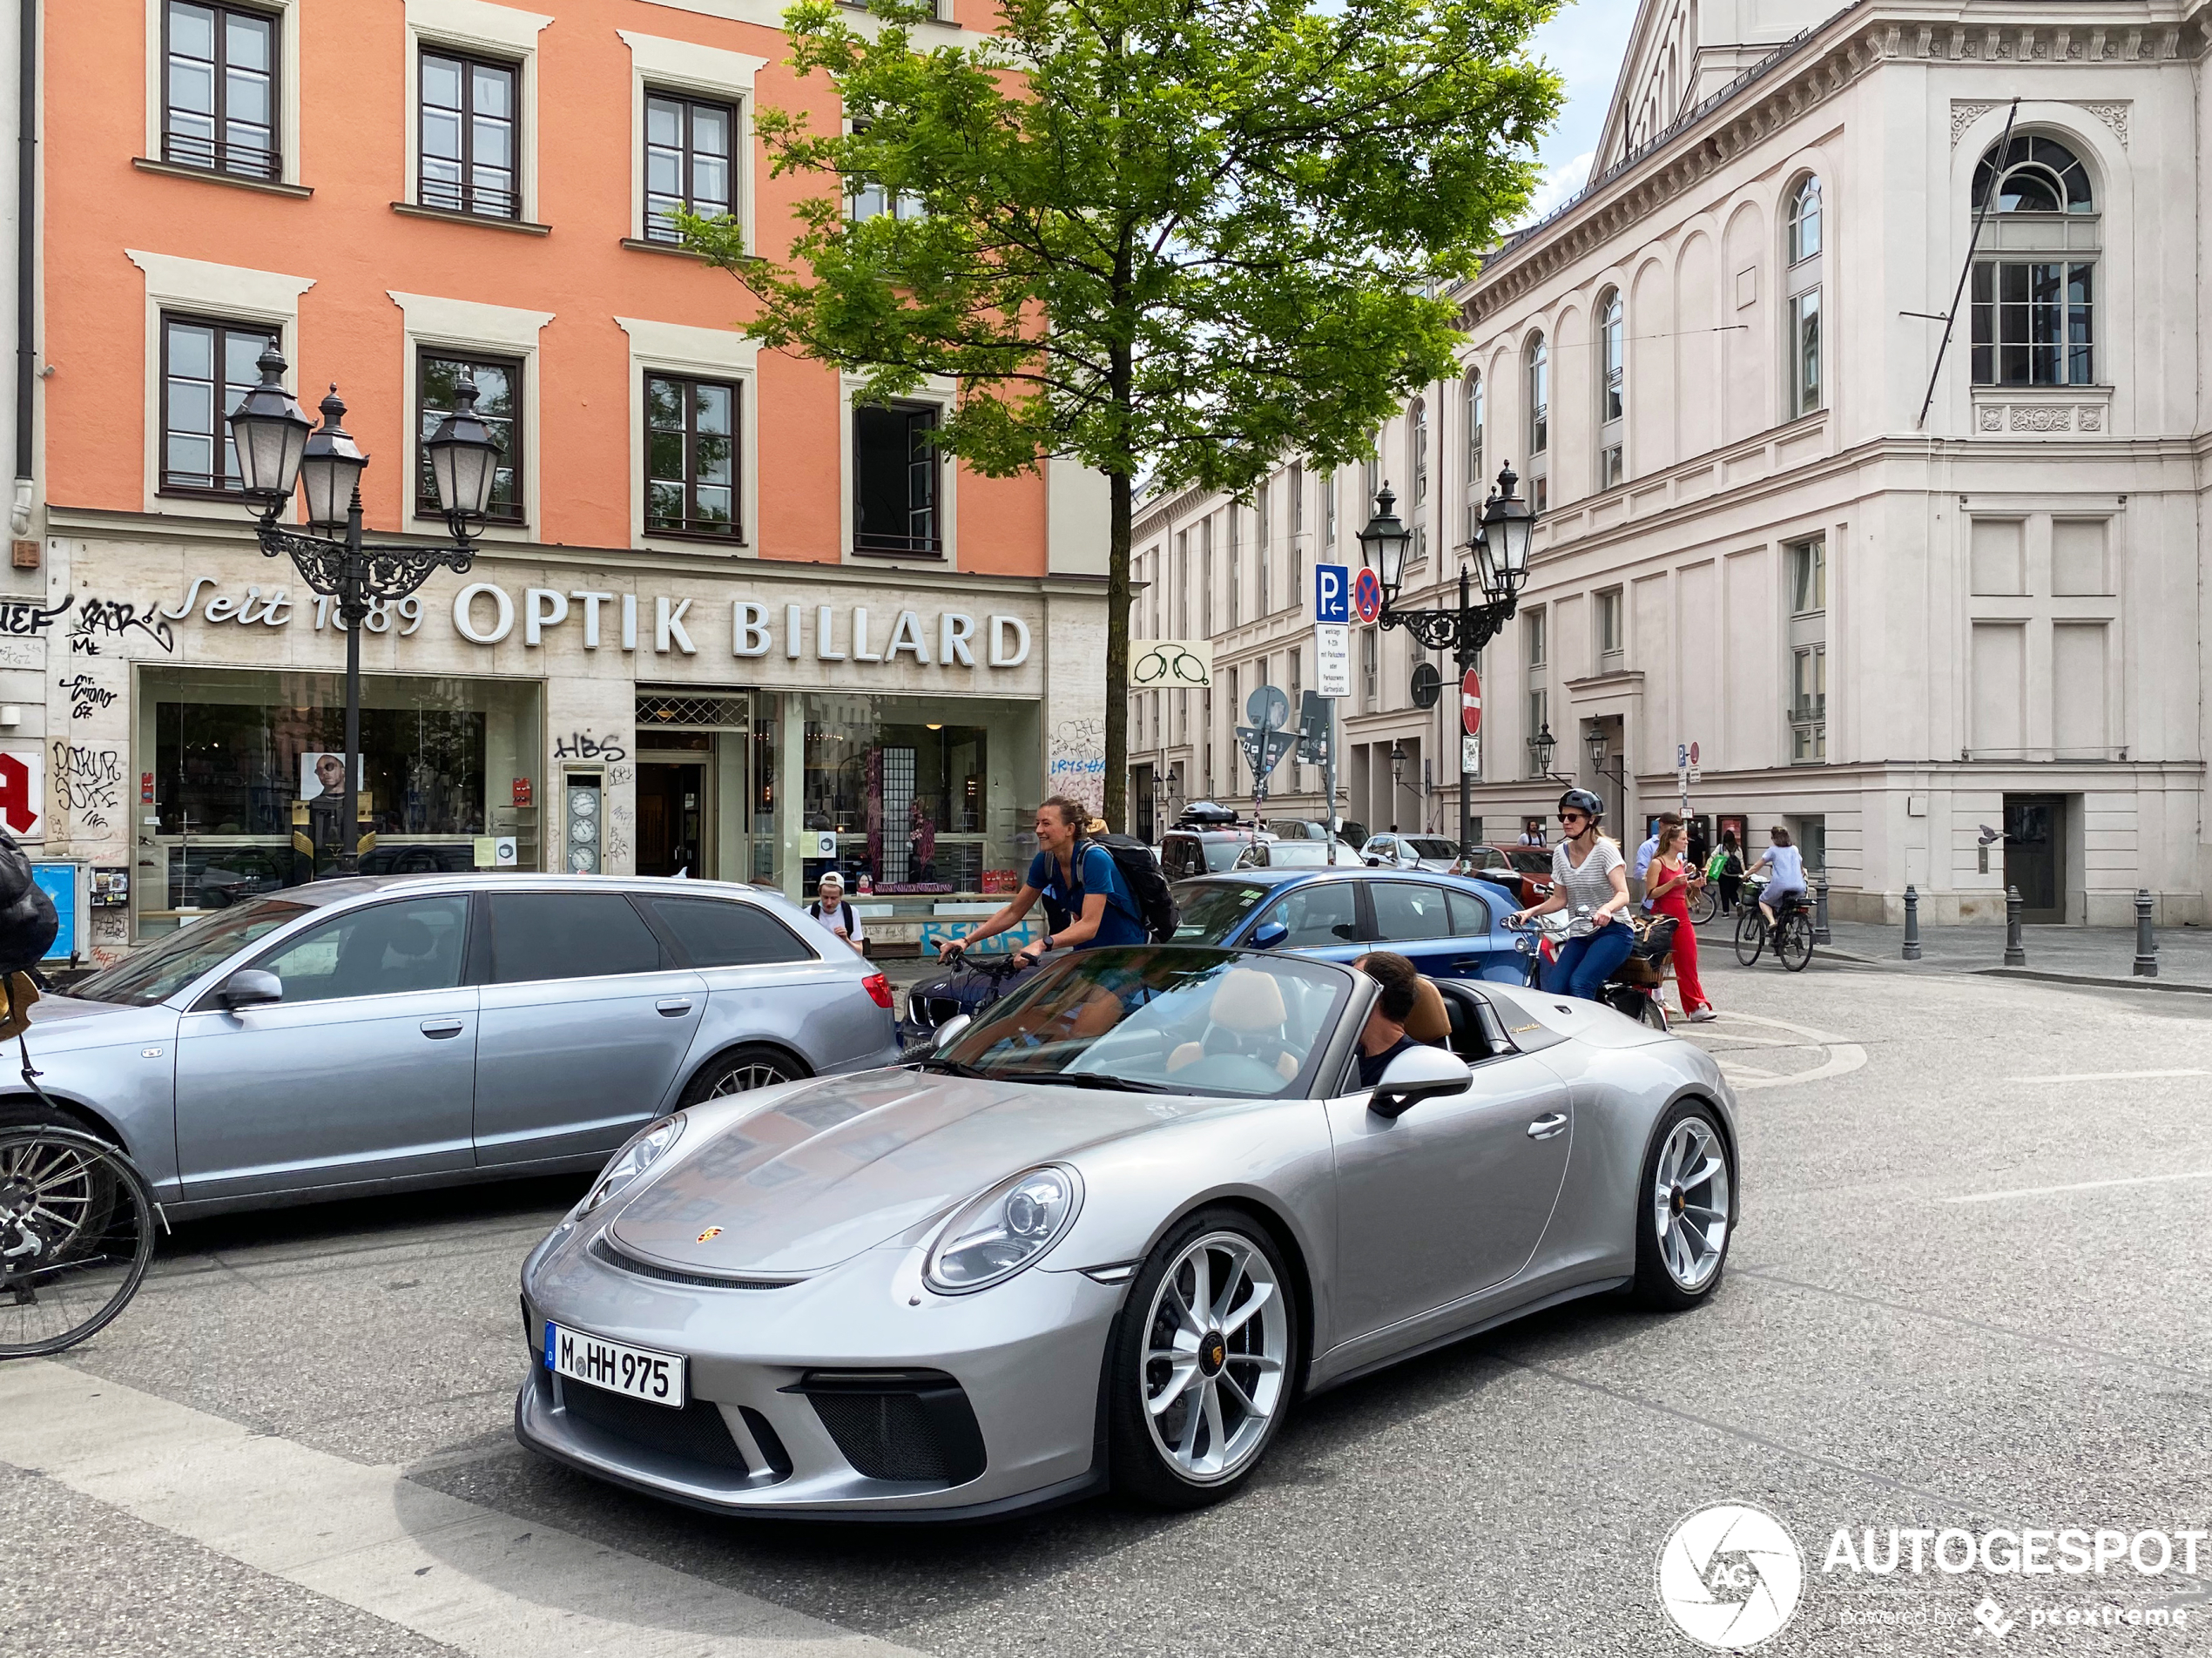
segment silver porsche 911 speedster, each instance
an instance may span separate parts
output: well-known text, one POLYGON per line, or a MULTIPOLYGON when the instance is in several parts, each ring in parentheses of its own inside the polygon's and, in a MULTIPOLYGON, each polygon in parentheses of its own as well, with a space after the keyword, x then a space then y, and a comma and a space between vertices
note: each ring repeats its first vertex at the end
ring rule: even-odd
POLYGON ((1598 1005, 1490 982, 1422 983, 1403 1048, 1371 1088, 1359 1075, 1377 986, 1352 967, 1308 958, 1165 945, 1102 949, 1062 960, 974 1022, 953 1021, 919 1064, 792 1083, 696 1104, 639 1133, 523 1269, 532 1371, 517 1399, 517 1435, 534 1450, 610 1481, 722 1513, 913 1520, 991 1517, 1113 1487, 1175 1507, 1219 1500, 1251 1478, 1298 1399, 1508 1318, 1592 1292, 1624 1289, 1660 1309, 1694 1306, 1718 1284, 1738 1204, 1737 1148, 1730 1089, 1707 1055, 1598 1005))

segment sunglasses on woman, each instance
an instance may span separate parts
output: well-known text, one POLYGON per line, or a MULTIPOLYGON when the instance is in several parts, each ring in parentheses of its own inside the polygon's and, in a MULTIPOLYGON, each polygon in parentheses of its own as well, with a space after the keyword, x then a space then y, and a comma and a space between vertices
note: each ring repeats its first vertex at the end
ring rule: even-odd
POLYGON ((1588 821, 1587 814, 1575 812, 1567 812, 1560 813, 1560 819, 1563 825, 1583 823, 1588 821))

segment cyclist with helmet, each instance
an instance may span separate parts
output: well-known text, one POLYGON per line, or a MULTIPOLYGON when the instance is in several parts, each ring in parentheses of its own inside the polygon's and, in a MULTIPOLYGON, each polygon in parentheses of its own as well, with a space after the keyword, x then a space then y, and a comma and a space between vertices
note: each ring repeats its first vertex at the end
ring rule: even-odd
POLYGON ((1541 903, 1516 913, 1508 922, 1516 925, 1572 905, 1577 916, 1588 912, 1590 930, 1565 941, 1546 977, 1544 989, 1594 1001, 1629 954, 1635 935, 1624 916, 1630 904, 1625 862, 1617 846, 1600 832, 1604 805, 1596 793, 1578 788, 1567 791, 1558 804, 1564 839, 1554 848, 1552 891, 1541 903))

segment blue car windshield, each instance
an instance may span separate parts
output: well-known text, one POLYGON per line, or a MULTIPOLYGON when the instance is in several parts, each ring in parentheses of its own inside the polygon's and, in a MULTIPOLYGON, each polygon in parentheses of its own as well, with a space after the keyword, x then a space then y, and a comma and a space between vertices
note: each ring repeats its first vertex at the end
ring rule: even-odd
POLYGON ((1258 1098, 1296 1093, 1333 1030, 1352 982, 1345 971, 1321 964, 1168 945, 1125 947, 1080 953, 1058 964, 980 1018, 938 1057, 973 1074, 1000 1079, 1129 1085, 1136 1091, 1258 1098))
POLYGON ((187 924, 162 944, 79 981, 66 993, 78 999, 135 1007, 149 1007, 160 1002, 233 954, 309 911, 310 907, 289 900, 260 899, 218 912, 207 919, 187 924))

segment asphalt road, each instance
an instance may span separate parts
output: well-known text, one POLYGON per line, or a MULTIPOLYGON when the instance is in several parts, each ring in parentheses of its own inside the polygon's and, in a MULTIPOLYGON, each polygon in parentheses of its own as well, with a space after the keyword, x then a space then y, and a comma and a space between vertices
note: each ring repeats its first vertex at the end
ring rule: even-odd
POLYGON ((536 1461, 512 1444, 509 1403, 526 1360, 515 1297, 519 1258, 578 1190, 549 1184, 242 1217, 182 1228, 127 1316, 62 1365, 0 1367, 0 1648, 6 1655, 575 1653, 1291 1654, 1689 1653, 1654 1583, 1660 1547, 1682 1517, 1716 1501, 1754 1502, 1780 1517, 1806 1554, 1803 1600, 1769 1652, 2203 1651, 2212 1621, 2200 1580, 1824 1573, 1837 1527, 2205 1527, 2212 1513, 2212 999, 1855 969, 1741 971, 1708 947, 1709 985, 1729 1016, 1695 1030, 1742 1088, 1745 1210, 1723 1291, 1697 1313, 1660 1318, 1602 1299, 1548 1312, 1314 1400, 1289 1426, 1253 1489, 1223 1508, 1168 1518, 1102 1500, 1014 1525, 915 1532, 729 1523, 628 1495, 536 1461), (2180 1610, 2185 1628, 2031 1628, 2033 1611, 2180 1610), (1986 1594, 2010 1631, 2000 1641, 1972 1616, 1986 1594))

